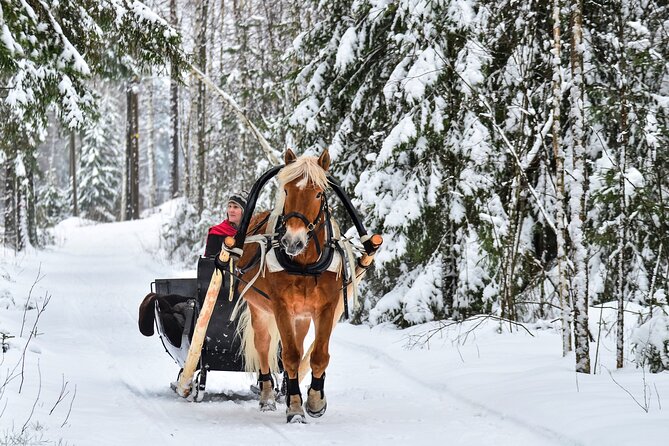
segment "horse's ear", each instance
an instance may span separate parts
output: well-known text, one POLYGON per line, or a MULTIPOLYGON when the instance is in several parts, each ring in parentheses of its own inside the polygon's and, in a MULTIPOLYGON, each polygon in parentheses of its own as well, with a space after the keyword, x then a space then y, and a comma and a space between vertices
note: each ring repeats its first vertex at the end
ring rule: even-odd
POLYGON ((322 167, 324 171, 328 171, 328 170, 330 166, 331 158, 330 158, 328 149, 325 149, 318 159, 318 164, 322 167))
POLYGON ((295 161, 297 157, 296 156, 294 152, 289 148, 286 152, 285 155, 284 159, 285 161, 285 165, 288 165, 295 161))

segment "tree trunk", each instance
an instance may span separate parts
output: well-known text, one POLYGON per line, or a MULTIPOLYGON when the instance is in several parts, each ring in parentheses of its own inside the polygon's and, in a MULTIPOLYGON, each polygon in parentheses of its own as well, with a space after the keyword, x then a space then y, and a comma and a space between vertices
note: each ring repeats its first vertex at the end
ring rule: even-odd
POLYGON ((72 189, 72 194, 73 216, 78 217, 79 215, 78 203, 77 184, 77 168, 76 145, 76 135, 74 131, 71 131, 69 141, 70 163, 70 173, 72 189))
POLYGON ((138 109, 138 82, 136 78, 128 82, 126 91, 127 105, 126 146, 126 162, 127 180, 126 187, 127 193, 125 207, 126 211, 125 220, 137 219, 139 215, 139 146, 138 109))
POLYGON ((31 158, 31 165, 28 167, 26 180, 27 180, 26 186, 27 224, 28 233, 27 234, 29 243, 33 246, 38 246, 37 230, 36 211, 35 186, 34 182, 35 174, 35 170, 34 166, 36 161, 31 158))
POLYGON ((571 309, 569 296, 567 288, 567 280, 566 269, 567 265, 566 252, 566 238, 565 219, 564 162, 565 154, 562 146, 561 131, 562 70, 561 57, 561 0, 553 0, 553 99, 552 108, 553 114, 552 137, 553 149, 555 160, 555 171, 556 205, 555 214, 557 231, 556 235, 557 253, 558 293, 561 310, 562 340, 563 356, 565 356, 572 350, 571 339, 570 319, 571 309))
POLYGON ((148 179, 149 189, 147 197, 147 207, 152 208, 157 204, 157 192, 155 156, 155 139, 154 116, 153 93, 153 84, 150 80, 148 85, 147 112, 147 125, 148 129, 147 154, 148 179))
MULTIPOLYGON (((172 61, 171 68, 170 99, 171 121, 171 198, 178 196, 179 190, 179 102, 178 71, 176 64, 172 61)), ((177 30, 177 9, 176 0, 170 0, 170 17, 172 26, 177 30)))
POLYGON ((4 217, 5 243, 18 250, 17 243, 16 195, 15 162, 13 158, 10 158, 5 161, 5 178, 4 217))
MULTIPOLYGON (((207 150, 206 145, 206 88, 204 82, 198 79, 197 86, 197 170, 196 185, 197 211, 200 216, 204 209, 205 158, 207 150)), ((201 0, 200 5, 198 40, 198 64, 201 71, 206 74, 207 72, 207 24, 208 0, 201 0)))
POLYGON ((620 102, 620 116, 618 134, 616 140, 619 152, 619 205, 620 209, 618 234, 618 280, 616 289, 617 299, 617 332, 616 355, 616 368, 624 368, 624 322, 625 290, 627 270, 626 250, 627 240, 627 206, 625 192, 626 161, 626 150, 628 143, 628 114, 626 68, 625 43, 625 30, 628 13, 623 2, 618 28, 618 37, 621 44, 620 49, 619 76, 620 102))
POLYGON ((572 156, 573 164, 569 192, 569 198, 570 218, 569 229, 572 263, 574 270, 571 293, 574 305, 574 331, 576 371, 583 373, 590 373, 589 343, 588 330, 588 291, 586 287, 587 252, 584 243, 583 231, 585 186, 584 141, 585 117, 584 113, 583 56, 582 5, 581 0, 574 0, 572 7, 572 33, 571 56, 572 83, 571 90, 571 101, 573 129, 573 152, 572 156))

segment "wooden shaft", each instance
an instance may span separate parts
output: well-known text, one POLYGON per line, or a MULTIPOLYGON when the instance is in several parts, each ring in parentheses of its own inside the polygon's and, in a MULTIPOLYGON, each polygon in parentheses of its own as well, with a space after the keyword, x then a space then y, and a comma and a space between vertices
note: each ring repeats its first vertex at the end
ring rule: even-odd
MULTIPOLYGON (((200 312, 198 317, 185 363, 177 385, 176 392, 183 397, 188 397, 192 390, 192 380, 198 364, 201 354, 204 340, 206 333, 218 296, 222 283, 222 273, 216 268, 213 274, 200 312)), ((224 263, 230 260, 230 254, 223 249, 219 255, 219 260, 224 263)))

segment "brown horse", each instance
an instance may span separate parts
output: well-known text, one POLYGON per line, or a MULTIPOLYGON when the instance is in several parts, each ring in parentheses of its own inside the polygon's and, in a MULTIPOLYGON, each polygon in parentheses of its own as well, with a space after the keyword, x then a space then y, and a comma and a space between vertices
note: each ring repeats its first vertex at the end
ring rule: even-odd
MULTIPOLYGON (((327 406, 324 391, 325 372, 329 362, 329 341, 333 327, 340 315, 343 304, 341 278, 334 272, 326 271, 317 276, 309 276, 265 271, 254 284, 255 289, 265 291, 269 299, 251 288, 244 297, 248 304, 239 325, 243 335, 242 341, 247 371, 260 372, 260 410, 276 410, 272 373, 277 370, 277 347, 280 338, 283 367, 288 376, 286 401, 288 422, 305 423, 302 396, 300 390, 298 373, 304 352, 304 339, 313 320, 315 331, 315 341, 309 358, 312 376, 304 407, 310 416, 319 417, 325 412, 327 406)), ((326 234, 325 195, 329 188, 326 173, 330 164, 330 158, 326 149, 319 158, 306 156, 297 157, 289 149, 285 156, 285 166, 278 174, 279 185, 275 205, 275 211, 285 226, 285 233, 279 241, 283 250, 296 265, 309 265, 318 261, 326 234)), ((249 262, 256 248, 247 244, 239 263, 243 266, 249 262)), ((242 277, 246 282, 254 278, 260 266, 256 266, 242 277)), ((249 226, 254 229, 267 213, 254 216, 249 226)), ((259 232, 266 231, 263 225, 259 232)))

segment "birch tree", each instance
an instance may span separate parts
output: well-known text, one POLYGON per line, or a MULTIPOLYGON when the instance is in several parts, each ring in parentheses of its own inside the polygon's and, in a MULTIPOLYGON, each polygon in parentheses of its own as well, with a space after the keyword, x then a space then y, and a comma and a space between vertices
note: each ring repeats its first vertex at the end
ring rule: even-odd
POLYGON ((553 24, 553 47, 552 51, 553 79, 553 92, 552 103, 553 115, 552 136, 553 154, 555 161, 555 189, 556 193, 555 204, 557 259, 558 294, 561 311, 563 357, 571 350, 571 333, 570 324, 571 312, 570 299, 567 287, 567 267, 565 227, 564 194, 565 190, 564 183, 564 166, 565 156, 562 141, 561 109, 563 82, 562 67, 562 38, 561 27, 562 15, 561 10, 562 4, 561 0, 553 0, 552 16, 553 24))
POLYGON ((585 153, 585 118, 583 70, 583 29, 582 4, 580 0, 575 0, 571 5, 571 69, 572 79, 570 87, 570 106, 572 141, 569 148, 571 152, 571 170, 568 175, 570 179, 568 183, 569 201, 569 230, 571 262, 574 269, 570 288, 574 306, 574 332, 576 363, 576 372, 590 373, 588 320, 587 257, 587 251, 584 244, 583 231, 583 208, 585 200, 586 178, 586 173, 584 161, 585 153))

